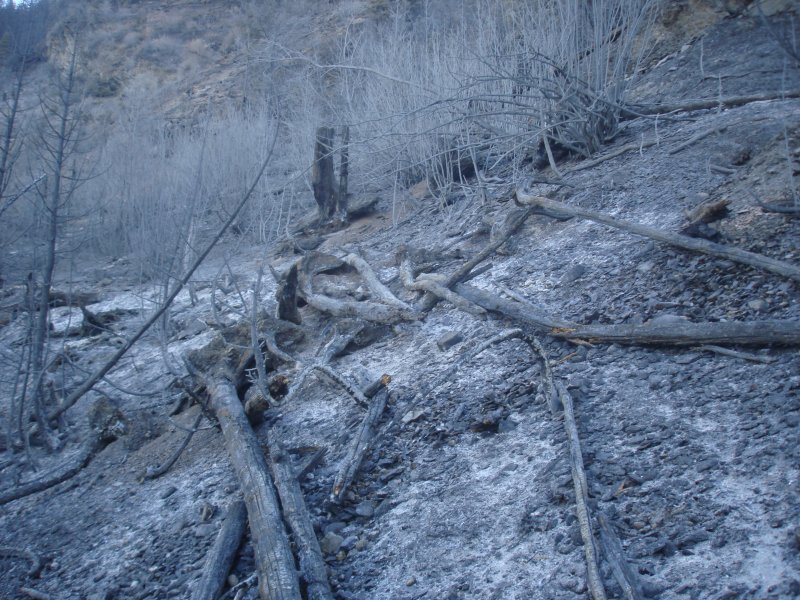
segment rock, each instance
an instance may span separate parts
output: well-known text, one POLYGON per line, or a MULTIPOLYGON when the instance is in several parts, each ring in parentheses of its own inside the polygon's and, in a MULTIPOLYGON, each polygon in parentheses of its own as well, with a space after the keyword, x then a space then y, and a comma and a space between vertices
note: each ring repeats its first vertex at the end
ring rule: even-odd
POLYGON ((355 511, 356 515, 367 518, 372 517, 375 513, 375 509, 373 503, 369 501, 364 501, 355 506, 355 511))
POLYGON ((333 532, 329 532, 324 536, 320 542, 320 547, 323 553, 328 554, 335 554, 339 549, 344 539, 343 537, 333 532))
POLYGON ((340 548, 342 550, 349 553, 357 544, 359 540, 358 536, 350 535, 342 541, 340 548))
POLYGON ((768 304, 765 300, 761 299, 756 299, 758 300, 753 300, 747 303, 747 306, 751 309, 757 312, 761 312, 766 310, 768 308, 768 304))
POLYGON ((161 499, 165 499, 167 498, 177 491, 177 488, 174 486, 168 486, 159 494, 159 498, 161 499))
POLYGON ((440 351, 445 351, 449 349, 462 341, 463 341, 463 335, 458 332, 447 332, 440 336, 437 340, 437 345, 440 351))
POLYGON ((564 274, 561 279, 561 283, 568 284, 578 280, 584 276, 588 271, 587 267, 581 264, 575 264, 568 269, 564 274))

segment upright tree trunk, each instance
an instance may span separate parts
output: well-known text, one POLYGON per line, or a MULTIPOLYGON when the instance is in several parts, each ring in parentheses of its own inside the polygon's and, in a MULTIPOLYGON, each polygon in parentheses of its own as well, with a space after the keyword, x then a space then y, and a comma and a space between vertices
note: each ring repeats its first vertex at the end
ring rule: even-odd
POLYGON ((317 203, 321 223, 327 222, 332 219, 337 207, 337 191, 335 185, 333 150, 334 129, 330 127, 319 127, 316 132, 316 139, 314 155, 314 162, 312 172, 312 183, 315 199, 317 203))
POLYGON ((349 126, 345 126, 342 133, 343 139, 340 160, 340 171, 336 213, 338 218, 343 222, 347 222, 348 200, 349 154, 349 141, 350 137, 349 126))

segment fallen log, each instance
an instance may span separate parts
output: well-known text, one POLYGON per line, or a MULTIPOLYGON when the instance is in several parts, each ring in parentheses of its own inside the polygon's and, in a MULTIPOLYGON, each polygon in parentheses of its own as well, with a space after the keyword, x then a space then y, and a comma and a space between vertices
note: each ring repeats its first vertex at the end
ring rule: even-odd
POLYGON ((637 575, 627 562, 620 542, 612 526, 605 515, 601 511, 597 516, 600 533, 599 537, 604 556, 611 567, 615 579, 622 589, 625 600, 640 600, 644 598, 639 580, 637 575))
POLYGON ((637 116, 648 115, 660 115, 675 112, 687 112, 699 110, 706 110, 720 108, 730 108, 742 106, 753 102, 790 99, 800 97, 800 90, 790 90, 781 92, 771 92, 723 98, 706 99, 667 104, 667 103, 649 106, 630 106, 630 113, 637 116))
MULTIPOLYGON (((503 233, 472 258, 445 279, 442 285, 447 288, 451 288, 456 284, 468 278, 472 270, 493 254, 514 235, 525 222, 532 211, 530 209, 522 211, 510 213, 506 220, 503 233)), ((432 309, 439 301, 439 297, 428 292, 422 298, 418 306, 418 312, 425 313, 432 309)))
POLYGON ((245 530, 247 519, 247 513, 244 501, 238 500, 228 507, 221 529, 216 538, 212 547, 206 555, 201 577, 192 588, 191 600, 216 600, 222 592, 245 530))
POLYGON ((555 386, 564 409, 564 425, 569 445, 573 481, 576 497, 576 510, 581 534, 584 544, 584 549, 587 566, 587 577, 589 590, 594 600, 606 600, 606 594, 598 568, 596 544, 592 530, 588 501, 588 485, 583 464, 582 453, 574 414, 574 410, 571 396, 564 386, 559 382, 555 386))
POLYGON ((583 340, 594 342, 629 344, 689 346, 701 344, 775 345, 800 346, 800 321, 776 320, 736 322, 704 322, 698 323, 677 319, 666 322, 650 322, 638 325, 632 324, 604 325, 583 325, 558 320, 533 308, 465 284, 458 284, 455 289, 464 297, 488 310, 501 313, 518 322, 528 324, 554 337, 570 340, 583 340))
POLYGON ((259 595, 264 600, 297 600, 301 598, 294 560, 281 517, 280 509, 266 461, 257 439, 246 417, 241 403, 231 382, 220 376, 205 381, 212 407, 220 424, 229 456, 244 496, 250 524, 251 537, 255 552, 256 567, 259 574, 259 595))
POLYGON ((290 459, 273 430, 268 437, 270 467, 280 499, 284 517, 291 531, 299 559, 300 573, 307 586, 306 592, 308 600, 333 600, 333 595, 327 577, 327 570, 322 554, 303 496, 298 479, 292 467, 290 459))
POLYGON ((732 247, 665 231, 651 227, 620 220, 605 214, 584 209, 543 197, 526 194, 517 190, 516 197, 520 204, 536 209, 556 210, 625 231, 672 245, 680 248, 718 257, 769 271, 800 282, 800 268, 789 263, 732 247))
POLYGON ((413 311, 412 307, 397 298, 378 278, 370 266, 364 259, 357 255, 351 253, 342 258, 343 262, 351 266, 357 270, 366 284, 376 297, 385 303, 405 311, 413 311))
POLYGON ((388 398, 388 391, 386 387, 391 379, 388 375, 382 375, 381 380, 382 386, 376 393, 369 407, 367 414, 361 424, 336 475, 330 498, 334 502, 340 502, 344 494, 354 479, 375 436, 375 428, 385 408, 388 398))
POLYGON ((126 432, 125 420, 121 412, 107 400, 102 399, 95 402, 89 410, 89 420, 83 443, 80 448, 74 455, 51 471, 43 474, 35 479, 23 483, 5 490, 0 490, 0 505, 46 490, 71 478, 84 468, 99 451, 109 443, 126 432))

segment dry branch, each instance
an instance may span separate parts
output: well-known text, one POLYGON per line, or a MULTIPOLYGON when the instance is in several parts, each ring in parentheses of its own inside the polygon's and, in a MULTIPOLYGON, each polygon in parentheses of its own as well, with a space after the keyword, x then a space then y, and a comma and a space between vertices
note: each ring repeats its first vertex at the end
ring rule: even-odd
POLYGON ((0 492, 0 505, 46 490, 73 477, 109 442, 125 432, 124 417, 109 401, 99 400, 94 403, 89 412, 89 423, 85 430, 85 438, 79 450, 69 459, 51 471, 33 480, 0 492))
POLYGON ((187 432, 182 442, 169 458, 162 464, 157 467, 152 468, 148 467, 143 476, 147 479, 154 479, 166 473, 177 460, 188 445, 197 429, 204 415, 201 409, 196 416, 195 420, 191 428, 187 432))
POLYGON ((475 316, 485 316, 486 311, 482 308, 467 300, 443 285, 440 281, 436 281, 430 274, 423 274, 415 279, 414 270, 407 252, 400 265, 400 277, 403 285, 407 290, 428 292, 443 300, 448 301, 456 307, 475 316))
MULTIPOLYGON (((331 493, 331 501, 340 502, 342 497, 354 479, 375 436, 375 427, 384 411, 388 398, 388 390, 384 387, 374 397, 367 413, 359 428, 337 473, 331 493)), ((385 376, 384 386, 388 383, 389 376, 385 376)))
POLYGON ((517 190, 516 195, 518 203, 537 209, 546 209, 559 211, 662 242, 681 248, 714 256, 766 270, 800 282, 800 268, 789 263, 728 246, 665 231, 651 227, 623 221, 604 214, 568 205, 564 203, 539 196, 530 195, 517 190))
POLYGON ((318 310, 329 314, 335 317, 353 317, 368 321, 392 324, 404 320, 415 320, 419 318, 418 314, 412 310, 375 302, 365 301, 350 301, 335 299, 322 294, 314 293, 311 280, 310 262, 307 257, 302 262, 299 272, 298 285, 298 293, 309 305, 318 310))
POLYGON ((742 106, 753 102, 779 100, 796 98, 800 97, 800 90, 793 90, 789 91, 765 93, 723 98, 709 99, 649 106, 630 106, 636 116, 647 115, 660 115, 675 112, 686 112, 722 108, 730 108, 742 106))
MULTIPOLYGON (((446 278, 443 284, 445 288, 451 288, 457 283, 466 279, 477 266, 493 254, 514 235, 525 222, 532 211, 526 210, 509 213, 506 220, 503 233, 490 243, 474 257, 465 263, 453 273, 446 278)), ((426 293, 419 303, 418 310, 422 313, 427 312, 433 308, 440 299, 431 293, 426 293)))
POLYGON ((611 567, 615 579, 622 589, 625 600, 642 600, 643 596, 638 578, 627 562, 620 542, 610 523, 601 511, 597 516, 600 532, 599 537, 604 556, 611 567))
POLYGON ((684 142, 674 147, 668 151, 668 154, 673 155, 678 153, 684 149, 705 138, 716 133, 725 131, 728 126, 714 126, 696 134, 684 142))
POLYGON ((567 173, 570 173, 591 168, 606 161, 610 160, 628 152, 639 151, 652 146, 658 144, 658 140, 652 140, 637 142, 631 142, 595 159, 583 161, 570 169, 567 173))
POLYGON ((571 340, 586 340, 594 342, 688 346, 701 344, 782 345, 800 345, 800 321, 780 320, 742 322, 713 322, 695 323, 681 320, 659 323, 604 325, 582 325, 558 320, 533 308, 465 284, 459 284, 455 288, 464 296, 488 310, 502 313, 518 322, 530 325, 554 337, 571 340))
POLYGON ((343 257, 342 260, 357 270, 366 284, 376 297, 385 303, 406 311, 413 311, 412 307, 397 298, 378 278, 368 263, 360 257, 352 253, 343 257))
POLYGON ((591 518, 588 505, 588 485, 583 464, 582 453, 574 413, 572 398, 561 382, 555 385, 564 410, 564 424, 569 444, 572 474, 576 497, 576 509, 581 535, 583 539, 587 570, 588 587, 594 600, 606 600, 605 591, 597 563, 597 554, 595 541, 591 526, 591 518))
POLYGON ((247 521, 247 511, 244 501, 238 499, 229 506, 221 528, 211 548, 206 555, 201 577, 192 588, 191 600, 216 600, 222 592, 245 530, 247 521))
POLYGON ((256 437, 245 415, 241 403, 231 382, 221 377, 205 381, 211 399, 211 403, 221 427, 230 460, 236 474, 246 502, 259 579, 259 593, 263 600, 297 600, 301 597, 292 553, 282 520, 280 510, 267 464, 256 437))
POLYGON ((273 430, 268 437, 270 466, 280 499, 284 517, 291 531, 297 551, 301 575, 307 584, 307 600, 332 600, 333 596, 327 577, 327 571, 320 548, 303 496, 298 480, 292 467, 290 459, 273 430))

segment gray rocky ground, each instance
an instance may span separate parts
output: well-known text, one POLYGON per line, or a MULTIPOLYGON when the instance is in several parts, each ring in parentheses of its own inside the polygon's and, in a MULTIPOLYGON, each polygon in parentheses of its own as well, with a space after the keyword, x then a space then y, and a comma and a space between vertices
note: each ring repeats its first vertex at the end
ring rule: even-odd
MULTIPOLYGON (((513 323, 497 315, 479 319, 442 302, 423 320, 386 327, 373 343, 336 359, 332 366, 352 381, 365 382, 390 373, 393 393, 383 424, 398 420, 376 443, 344 503, 332 506, 327 500, 335 472, 363 412, 351 399, 312 377, 295 400, 269 410, 261 437, 271 428, 290 448, 323 447, 326 459, 302 483, 324 551, 337 598, 586 598, 586 573, 563 421, 543 400, 540 364, 520 340, 505 341, 462 365, 455 375, 412 406, 409 399, 472 348, 513 323), (442 351, 436 341, 449 332, 463 340, 442 351)), ((748 348, 750 361, 701 349, 566 343, 540 335, 557 378, 564 381, 575 403, 593 513, 608 518, 642 584, 643 596, 653 598, 790 598, 800 596, 800 361, 795 348, 748 348)), ((142 479, 143 472, 169 455, 199 410, 195 406, 167 420, 165 414, 181 394, 166 371, 165 360, 178 370, 181 356, 208 343, 218 330, 240 319, 241 299, 235 284, 213 292, 219 309, 211 310, 211 295, 226 260, 248 300, 262 250, 242 248, 232 239, 199 274, 196 305, 183 293, 175 304, 167 358, 156 335, 142 341, 111 376, 136 397, 103 383, 99 389, 120 404, 130 429, 70 481, 0 508, 0 546, 30 549, 42 558, 41 570, 31 577, 26 560, 0 553, 0 596, 13 598, 24 585, 56 598, 182 598, 196 579, 225 509, 240 494, 218 430, 207 419, 175 466, 158 480, 142 479)), ((725 243, 797 264, 800 220, 763 210, 755 201, 786 203, 797 197, 800 162, 800 99, 778 99, 731 108, 679 113, 670 118, 629 120, 608 150, 657 137, 659 143, 579 171, 577 159, 562 164, 571 203, 675 232, 683 226, 685 212, 705 200, 730 199, 730 215, 715 225, 725 243), (711 126, 720 130, 678 152, 669 151, 711 126)), ((535 215, 472 284, 502 295, 506 289, 555 316, 585 323, 640 323, 656 319, 704 321, 800 318, 797 283, 750 267, 682 251, 582 220, 558 221, 535 215)), ((756 18, 727 19, 646 71, 634 90, 634 102, 650 103, 748 94, 800 88, 800 72, 756 18)), ((500 222, 513 207, 511 168, 499 165, 484 192, 465 188, 447 208, 408 198, 409 216, 393 225, 389 208, 326 237, 321 251, 357 250, 401 299, 414 299, 399 283, 395 256, 397 246, 458 250, 468 257, 488 243, 489 235, 466 237, 487 216, 500 222)), ((116 264, 93 312, 125 309, 112 327, 119 336, 131 333, 153 307, 152 291, 136 285, 123 292, 116 264)), ((93 369, 115 349, 116 335, 63 338, 63 348, 81 368, 93 369)), ((285 348, 307 362, 334 331, 329 319, 305 307, 306 339, 285 348)), ((22 344, 23 324, 13 320, 0 330, 4 352, 12 354, 22 344)), ((244 543, 234 571, 239 582, 253 574, 253 550, 244 543)), ((54 315, 54 336, 80 316, 60 308, 54 315)), ((610 597, 623 597, 605 563, 601 567, 610 597)), ((10 486, 16 475, 4 464, 2 487, 10 486)), ((797 15, 780 19, 780 27, 798 26, 797 15)), ((461 260, 441 261, 442 273, 456 268, 461 260)), ((547 186, 529 184, 533 193, 551 192, 547 186)), ((255 588, 242 587, 244 597, 255 597, 255 588)), ((264 307, 272 310, 270 281, 264 307)))

